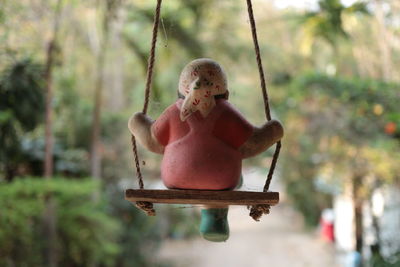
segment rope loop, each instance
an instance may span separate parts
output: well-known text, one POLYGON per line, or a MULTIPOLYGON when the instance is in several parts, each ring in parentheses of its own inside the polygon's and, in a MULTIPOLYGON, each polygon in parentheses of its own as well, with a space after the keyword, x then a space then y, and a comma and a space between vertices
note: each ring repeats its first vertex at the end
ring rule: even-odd
POLYGON ((270 212, 270 205, 264 204, 260 204, 258 205, 254 205, 249 208, 250 210, 249 216, 251 216, 255 221, 259 221, 263 214, 269 214, 270 212))
POLYGON ((153 206, 153 203, 145 201, 138 201, 135 203, 136 207, 137 207, 142 210, 148 215, 146 216, 155 216, 156 214, 156 212, 153 206))

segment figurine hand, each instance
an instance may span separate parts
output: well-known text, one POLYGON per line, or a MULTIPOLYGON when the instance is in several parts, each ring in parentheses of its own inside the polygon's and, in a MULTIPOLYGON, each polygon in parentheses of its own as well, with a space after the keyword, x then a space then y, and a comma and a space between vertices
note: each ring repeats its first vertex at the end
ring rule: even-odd
POLYGON ((271 120, 259 128, 256 126, 252 135, 239 149, 242 154, 243 158, 251 157, 261 153, 277 142, 283 137, 284 131, 282 126, 280 122, 276 120, 271 120))
POLYGON ((153 152, 157 153, 162 154, 165 148, 160 144, 152 133, 151 127, 154 122, 150 117, 145 114, 141 112, 136 112, 130 119, 128 123, 128 127, 130 131, 144 147, 153 152))
POLYGON ((152 121, 150 117, 141 112, 136 112, 130 119, 128 125, 128 127, 132 134, 136 135, 135 134, 137 128, 143 127, 149 123, 149 122, 152 123, 152 121))

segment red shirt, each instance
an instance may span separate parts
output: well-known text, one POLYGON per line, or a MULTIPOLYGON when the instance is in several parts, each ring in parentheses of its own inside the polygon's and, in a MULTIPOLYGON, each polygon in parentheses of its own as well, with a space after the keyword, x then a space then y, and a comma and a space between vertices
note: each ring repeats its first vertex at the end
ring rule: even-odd
POLYGON ((246 142, 253 132, 253 126, 241 115, 239 111, 223 99, 217 99, 216 105, 207 117, 203 118, 199 112, 194 113, 183 122, 180 119, 180 108, 183 100, 179 100, 164 111, 152 126, 152 131, 157 139, 165 148, 161 171, 163 181, 167 187, 185 189, 205 189, 212 190, 233 189, 237 184, 239 180, 241 172, 241 164, 242 158, 238 148, 246 142))

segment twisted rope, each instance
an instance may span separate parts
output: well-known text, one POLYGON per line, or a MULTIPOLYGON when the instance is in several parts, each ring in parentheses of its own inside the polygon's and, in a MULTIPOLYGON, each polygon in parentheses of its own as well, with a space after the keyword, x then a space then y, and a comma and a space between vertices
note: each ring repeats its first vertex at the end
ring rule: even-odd
MULTIPOLYGON (((142 111, 145 115, 147 113, 150 96, 151 87, 152 83, 153 73, 155 58, 156 45, 157 41, 158 30, 160 18, 160 12, 161 8, 162 0, 157 0, 157 4, 154 17, 154 22, 153 27, 151 47, 150 52, 150 56, 148 60, 147 74, 146 78, 145 93, 145 98, 142 111)), ((131 136, 132 149, 134 156, 135 163, 138 182, 140 190, 144 188, 143 176, 141 172, 140 163, 136 142, 134 135, 131 136)), ((141 201, 136 202, 136 206, 144 211, 147 215, 151 216, 155 216, 155 211, 153 207, 153 203, 149 202, 141 201)))
MULTIPOLYGON (((247 2, 248 12, 255 51, 257 64, 259 73, 262 92, 266 117, 269 122, 271 120, 271 116, 269 103, 269 99, 267 91, 264 72, 262 63, 260 50, 258 42, 257 32, 251 0, 246 0, 247 2)), ((281 142, 279 141, 276 145, 271 164, 263 190, 263 192, 268 192, 269 188, 273 175, 279 155, 281 147, 281 142)), ((250 216, 254 218, 257 222, 261 216, 266 213, 267 215, 269 212, 269 206, 267 205, 256 205, 251 207, 250 216), (268 213, 266 212, 268 209, 268 213)))
POLYGON ((162 0, 157 0, 157 4, 155 12, 154 19, 152 38, 150 54, 150 56, 148 60, 148 64, 146 81, 145 92, 145 99, 143 108, 142 112, 145 114, 147 113, 150 95, 150 91, 152 83, 153 71, 155 59, 156 44, 157 40, 158 32, 160 17, 160 12, 161 8, 162 0))

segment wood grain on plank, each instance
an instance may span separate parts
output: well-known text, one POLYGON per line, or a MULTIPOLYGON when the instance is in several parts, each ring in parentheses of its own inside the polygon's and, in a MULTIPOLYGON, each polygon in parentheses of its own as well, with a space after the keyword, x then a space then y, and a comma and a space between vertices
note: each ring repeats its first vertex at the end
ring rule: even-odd
POLYGON ((146 201, 154 203, 179 204, 197 204, 214 205, 212 204, 221 205, 252 205, 261 204, 276 205, 279 201, 279 192, 265 192, 243 191, 216 191, 194 190, 157 190, 127 189, 125 193, 125 199, 132 202, 141 201, 146 201))

